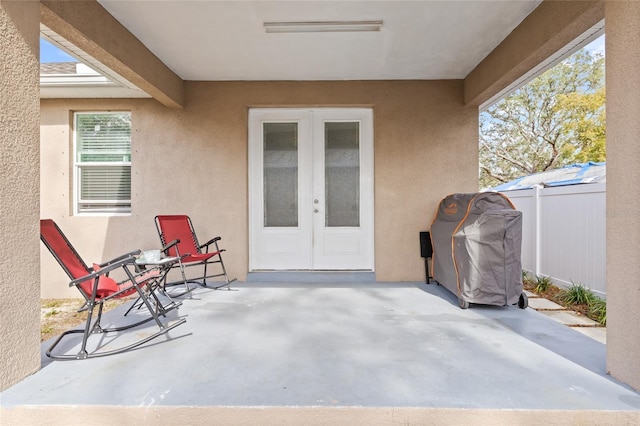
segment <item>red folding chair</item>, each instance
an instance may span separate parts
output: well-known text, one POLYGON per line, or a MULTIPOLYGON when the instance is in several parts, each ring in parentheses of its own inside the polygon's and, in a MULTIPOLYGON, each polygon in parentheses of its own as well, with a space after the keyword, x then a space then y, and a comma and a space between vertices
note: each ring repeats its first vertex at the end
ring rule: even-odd
POLYGON ((155 294, 154 287, 160 284, 161 274, 157 268, 135 273, 135 255, 139 254, 140 250, 128 253, 101 264, 88 267, 54 221, 50 219, 40 220, 41 240, 71 279, 69 286, 76 287, 84 298, 88 313, 84 329, 75 329, 69 330, 60 335, 46 352, 47 356, 56 359, 82 359, 110 355, 127 351, 143 344, 186 322, 186 319, 181 319, 170 325, 162 324, 158 315, 163 315, 180 304, 172 301, 170 304, 163 306, 155 294), (137 322, 118 327, 103 328, 101 322, 104 303, 111 299, 125 297, 136 294, 149 311, 149 316, 137 322), (90 335, 122 331, 138 326, 153 319, 160 330, 131 344, 111 350, 101 350, 99 346, 91 352, 86 349, 90 335), (83 333, 82 343, 78 354, 54 354, 53 351, 66 336, 78 333, 83 333), (125 280, 118 282, 109 276, 112 271, 123 269, 125 280), (99 307, 94 321, 93 319, 95 306, 99 307))
POLYGON ((217 289, 227 286, 237 279, 229 279, 222 257, 222 253, 226 249, 220 249, 218 243, 222 237, 215 237, 203 244, 199 244, 190 218, 186 215, 159 215, 154 218, 162 246, 162 251, 168 256, 181 258, 175 267, 179 267, 182 275, 182 281, 167 283, 167 286, 183 284, 188 292, 189 290, 188 283, 194 283, 205 287, 209 286, 206 280, 210 278, 224 277, 224 282, 216 282, 210 287, 217 289), (203 274, 195 277, 187 278, 185 268, 194 266, 204 266, 203 274), (218 273, 207 275, 207 267, 213 264, 219 264, 220 269, 218 273))

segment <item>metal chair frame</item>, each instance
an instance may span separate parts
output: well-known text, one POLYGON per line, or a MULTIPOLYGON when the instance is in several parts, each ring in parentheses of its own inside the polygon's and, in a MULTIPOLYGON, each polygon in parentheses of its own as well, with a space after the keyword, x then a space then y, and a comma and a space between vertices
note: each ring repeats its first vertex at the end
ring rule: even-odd
POLYGON ((83 296, 88 313, 84 329, 74 329, 63 332, 47 350, 46 355, 53 359, 84 359, 112 355, 130 350, 146 343, 186 322, 184 317, 170 325, 164 325, 158 317, 181 305, 172 301, 169 305, 163 305, 155 294, 155 289, 161 276, 158 270, 148 270, 141 273, 133 273, 132 270, 135 266, 135 257, 141 250, 132 251, 91 268, 87 266, 56 223, 50 219, 43 219, 41 223, 41 240, 56 260, 71 279, 69 286, 77 288, 83 296), (128 296, 136 293, 149 312, 149 316, 141 321, 117 327, 105 328, 101 325, 104 303, 109 300, 128 296), (101 351, 97 348, 90 353, 87 349, 88 339, 91 334, 118 332, 133 328, 153 320, 157 324, 159 331, 129 345, 111 350, 101 351), (66 336, 79 333, 83 335, 81 347, 77 354, 54 354, 54 350, 66 336), (109 277, 109 273, 122 268, 127 278, 120 283, 116 283, 118 290, 105 290, 100 288, 101 280, 108 279, 116 282, 109 277), (92 282, 90 295, 82 286, 88 282, 92 282), (94 311, 97 306, 97 312, 94 320, 94 311), (82 275, 83 268, 87 275, 82 275), (69 262, 76 262, 72 266, 69 262))
POLYGON ((236 278, 230 279, 222 258, 222 253, 227 250, 220 248, 218 243, 222 238, 218 235, 203 244, 199 244, 191 219, 186 215, 159 215, 154 218, 162 246, 161 251, 168 256, 175 256, 181 259, 173 268, 180 268, 182 280, 166 283, 165 286, 185 285, 185 293, 191 291, 187 283, 194 283, 203 287, 218 289, 225 287, 229 289, 228 285, 237 280, 236 278), (200 266, 204 267, 203 275, 187 278, 185 270, 188 267, 200 266), (170 221, 182 222, 182 233, 175 232, 175 230, 168 230, 164 224, 170 221), (211 264, 219 264, 222 272, 207 275, 207 267, 211 264), (206 279, 224 277, 224 282, 209 286, 206 279))

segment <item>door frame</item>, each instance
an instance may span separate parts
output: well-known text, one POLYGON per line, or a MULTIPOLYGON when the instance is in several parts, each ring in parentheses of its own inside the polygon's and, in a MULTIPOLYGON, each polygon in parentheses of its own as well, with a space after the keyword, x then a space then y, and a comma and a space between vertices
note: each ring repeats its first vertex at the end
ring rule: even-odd
POLYGON ((248 180, 249 186, 248 215, 249 237, 249 271, 282 270, 355 270, 374 271, 375 262, 374 241, 374 160, 373 108, 326 107, 328 108, 250 108, 248 112, 248 180), (361 174, 360 179, 360 226, 363 230, 362 235, 362 255, 368 259, 351 268, 346 262, 331 268, 324 267, 320 268, 313 265, 314 231, 312 212, 313 175, 317 167, 312 150, 312 138, 317 136, 318 130, 313 130, 314 113, 324 121, 357 121, 361 122, 360 149, 361 174), (284 229, 285 237, 294 238, 301 227, 309 227, 309 238, 296 254, 309 259, 310 268, 279 266, 277 261, 273 263, 273 268, 263 261, 258 252, 264 242, 262 236, 265 230, 264 223, 263 188, 263 169, 262 124, 266 122, 299 122, 299 157, 304 162, 307 158, 312 170, 299 170, 298 182, 299 188, 298 193, 299 219, 298 228, 284 229), (306 194, 301 185, 309 188, 306 194))

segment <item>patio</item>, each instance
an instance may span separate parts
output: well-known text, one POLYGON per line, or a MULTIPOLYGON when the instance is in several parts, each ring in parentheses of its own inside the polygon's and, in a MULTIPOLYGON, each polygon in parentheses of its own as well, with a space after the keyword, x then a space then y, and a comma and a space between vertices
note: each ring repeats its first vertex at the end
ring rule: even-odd
MULTIPOLYGON (((97 423, 112 424, 118 419, 147 422, 159 415, 201 422, 209 415, 224 416, 216 421, 223 424, 270 423, 336 423, 336 417, 346 423, 374 424, 380 421, 438 422, 454 419, 490 424, 514 422, 514 415, 524 423, 534 422, 541 410, 547 410, 545 419, 558 422, 639 422, 640 395, 605 374, 605 346, 528 308, 476 306, 461 311, 454 296, 441 286, 418 283, 271 283, 235 282, 231 291, 196 290, 168 320, 185 317, 188 322, 142 348, 120 355, 81 361, 51 361, 42 354, 43 369, 1 393, 3 424, 24 424, 40 416, 55 424, 83 414, 110 413, 110 417, 92 417, 97 423)), ((108 313, 107 320, 121 321, 124 306, 108 313)), ((120 335, 114 343, 121 344, 126 339, 120 335)), ((140 328, 130 332, 139 338, 140 328)))

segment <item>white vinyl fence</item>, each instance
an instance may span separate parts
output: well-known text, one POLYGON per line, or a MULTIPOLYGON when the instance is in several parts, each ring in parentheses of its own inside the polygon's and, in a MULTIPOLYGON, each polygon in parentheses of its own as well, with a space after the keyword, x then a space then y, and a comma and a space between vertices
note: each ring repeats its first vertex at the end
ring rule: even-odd
POLYGON ((606 298, 606 183, 595 183, 544 188, 535 186, 532 190, 502 191, 523 214, 522 267, 531 275, 549 277, 556 285, 568 287, 574 284, 580 284, 590 289, 601 298, 606 298))

